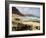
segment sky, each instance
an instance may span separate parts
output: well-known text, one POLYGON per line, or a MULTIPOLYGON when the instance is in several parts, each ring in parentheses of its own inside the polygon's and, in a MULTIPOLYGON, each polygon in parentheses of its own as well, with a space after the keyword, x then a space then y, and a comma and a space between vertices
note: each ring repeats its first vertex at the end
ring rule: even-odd
POLYGON ((30 7, 15 7, 23 14, 30 14, 40 17, 40 8, 30 7))

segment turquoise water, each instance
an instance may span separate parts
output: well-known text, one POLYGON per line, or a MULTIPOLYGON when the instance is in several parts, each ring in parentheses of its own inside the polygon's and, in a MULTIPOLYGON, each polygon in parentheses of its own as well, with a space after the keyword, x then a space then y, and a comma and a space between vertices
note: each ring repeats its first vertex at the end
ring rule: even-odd
POLYGON ((36 17, 34 17, 30 16, 32 17, 27 16, 23 17, 18 17, 24 20, 30 20, 28 19, 36 20, 40 20, 40 18, 36 17))

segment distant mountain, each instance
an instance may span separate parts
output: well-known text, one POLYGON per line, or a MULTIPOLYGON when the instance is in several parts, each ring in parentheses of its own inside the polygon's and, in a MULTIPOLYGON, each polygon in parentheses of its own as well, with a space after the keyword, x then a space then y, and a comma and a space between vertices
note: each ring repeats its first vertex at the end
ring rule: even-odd
POLYGON ((16 7, 12 7, 12 13, 15 14, 22 16, 31 16, 40 18, 40 17, 30 14, 22 14, 16 7))
POLYGON ((31 17, 29 16, 36 17, 40 18, 40 17, 30 14, 24 14, 24 16, 28 16, 31 17))
POLYGON ((21 13, 20 12, 16 7, 12 7, 12 13, 15 14, 22 16, 25 16, 21 13))

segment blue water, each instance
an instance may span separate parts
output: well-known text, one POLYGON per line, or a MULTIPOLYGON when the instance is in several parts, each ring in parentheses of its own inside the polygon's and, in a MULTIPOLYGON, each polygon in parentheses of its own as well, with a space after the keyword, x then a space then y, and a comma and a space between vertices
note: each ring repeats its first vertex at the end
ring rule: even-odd
POLYGON ((35 20, 40 20, 40 18, 31 16, 32 17, 26 16, 24 17, 20 17, 18 18, 23 18, 25 20, 33 19, 33 20, 37 19, 35 20))

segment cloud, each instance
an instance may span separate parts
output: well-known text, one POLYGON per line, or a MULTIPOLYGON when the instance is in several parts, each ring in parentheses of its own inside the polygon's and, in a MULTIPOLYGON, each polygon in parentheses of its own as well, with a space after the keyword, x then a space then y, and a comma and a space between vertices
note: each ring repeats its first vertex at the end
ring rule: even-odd
POLYGON ((37 16, 41 17, 40 16, 40 8, 28 7, 15 7, 23 14, 31 14, 37 16))

